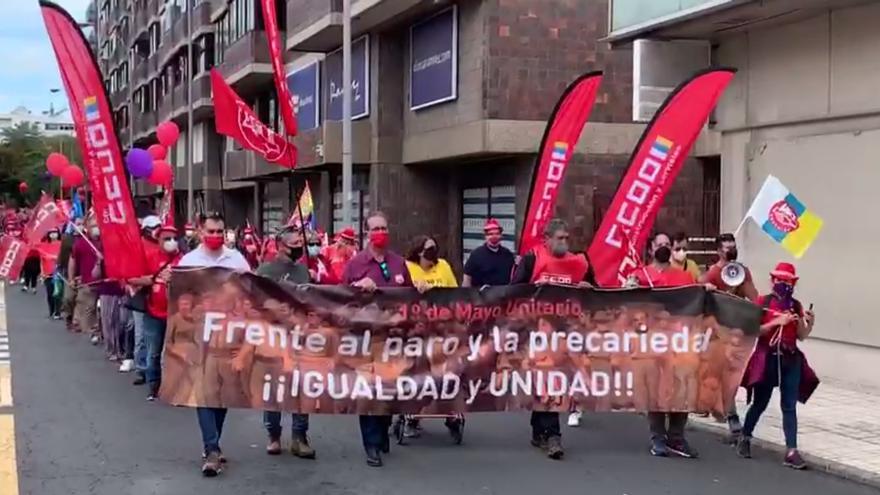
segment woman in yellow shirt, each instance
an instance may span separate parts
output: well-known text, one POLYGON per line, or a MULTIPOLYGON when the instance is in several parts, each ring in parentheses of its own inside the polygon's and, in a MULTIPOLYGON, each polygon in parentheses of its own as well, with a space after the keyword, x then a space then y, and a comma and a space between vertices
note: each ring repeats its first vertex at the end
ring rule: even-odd
POLYGON ((449 264, 446 260, 439 258, 436 240, 428 236, 419 236, 414 241, 407 255, 407 266, 414 285, 418 288, 426 286, 431 288, 440 287, 458 287, 456 278, 449 264))
MULTIPOLYGON (((406 262, 414 286, 421 292, 437 287, 454 288, 459 286, 449 263, 443 259, 439 258, 437 241, 433 238, 425 235, 415 238, 406 256, 406 262)), ((460 443, 462 436, 462 418, 457 415, 451 415, 446 418, 445 424, 456 443, 460 443)), ((404 436, 410 438, 419 437, 421 429, 419 415, 407 416, 404 427, 404 436)))

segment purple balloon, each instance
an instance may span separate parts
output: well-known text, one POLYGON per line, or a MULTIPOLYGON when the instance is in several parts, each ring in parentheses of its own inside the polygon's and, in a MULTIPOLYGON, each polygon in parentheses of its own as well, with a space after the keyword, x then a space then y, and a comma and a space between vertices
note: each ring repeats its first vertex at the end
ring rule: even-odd
POLYGON ((137 148, 132 148, 128 153, 126 157, 126 163, 129 173, 136 178, 146 178, 151 175, 153 168, 153 159, 149 152, 145 150, 137 148))

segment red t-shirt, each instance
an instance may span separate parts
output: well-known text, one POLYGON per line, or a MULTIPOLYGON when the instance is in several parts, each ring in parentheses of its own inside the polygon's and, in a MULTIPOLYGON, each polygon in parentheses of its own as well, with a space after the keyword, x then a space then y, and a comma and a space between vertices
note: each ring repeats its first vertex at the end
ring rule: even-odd
MULTIPOLYGON (((168 307, 167 284, 159 280, 154 278, 150 293, 147 299, 147 310, 150 315, 159 319, 165 319, 168 315, 168 307)), ((154 277, 160 273, 165 267, 175 267, 183 256, 179 253, 170 254, 160 251, 148 260, 150 269, 154 277)))
POLYGON ((42 276, 47 278, 52 276, 55 270, 60 249, 61 243, 60 241, 49 241, 45 242, 41 242, 37 247, 41 261, 42 276))
MULTIPOLYGON (((758 297, 756 304, 763 308, 767 305, 762 317, 762 325, 768 323, 778 316, 779 312, 783 312, 781 300, 777 297, 772 297, 768 295, 763 295, 758 297), (765 303, 768 297, 770 298, 769 304, 765 303)), ((792 350, 797 347, 797 337, 798 321, 793 321, 782 328, 782 335, 781 346, 788 349, 792 350)), ((762 334, 759 339, 763 344, 770 345, 770 342, 778 329, 767 333, 762 334)), ((803 308, 798 301, 789 311, 803 318, 803 308)))
POLYGON ((651 264, 643 269, 639 268, 634 271, 641 286, 646 287, 654 286, 655 287, 679 287, 693 285, 697 283, 692 274, 682 269, 670 266, 667 270, 661 271, 651 264))

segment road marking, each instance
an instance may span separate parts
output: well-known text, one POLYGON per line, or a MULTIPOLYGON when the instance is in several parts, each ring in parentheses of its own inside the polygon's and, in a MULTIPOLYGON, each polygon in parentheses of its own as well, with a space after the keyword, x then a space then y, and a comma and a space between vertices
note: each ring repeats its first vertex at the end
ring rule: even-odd
POLYGON ((13 414, 12 377, 8 337, 5 295, 6 284, 0 282, 0 340, 2 352, 0 352, 0 408, 6 408, 0 415, 0 495, 18 495, 19 491, 18 485, 15 434, 14 416, 13 414))

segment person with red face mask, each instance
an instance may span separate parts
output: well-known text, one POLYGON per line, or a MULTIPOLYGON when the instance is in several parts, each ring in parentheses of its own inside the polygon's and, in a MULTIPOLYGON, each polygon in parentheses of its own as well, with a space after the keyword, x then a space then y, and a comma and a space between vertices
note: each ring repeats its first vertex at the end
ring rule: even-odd
POLYGON ((241 241, 241 250, 253 270, 261 263, 261 251, 259 241, 253 228, 249 225, 243 229, 243 237, 241 241))
POLYGON ((501 226, 496 219, 489 219, 484 226, 485 243, 471 252, 465 264, 462 287, 477 287, 507 285, 510 281, 511 274, 515 263, 515 257, 513 253, 501 244, 503 231, 501 226))
MULTIPOLYGON (((217 212, 204 217, 201 222, 200 238, 202 242, 198 247, 181 258, 178 267, 222 267, 242 272, 250 272, 250 266, 242 254, 238 251, 224 245, 225 221, 222 215, 217 212)), ((220 441, 227 412, 226 408, 197 407, 197 416, 202 436, 204 461, 201 470, 204 477, 214 477, 221 473, 223 465, 227 462, 220 449, 220 441)))
MULTIPOLYGON (((389 234, 387 217, 380 212, 372 212, 364 223, 369 236, 369 246, 350 261, 344 270, 342 283, 366 292, 373 292, 379 287, 412 287, 413 285, 405 260, 402 256, 389 250, 389 234)), ((392 421, 391 415, 360 415, 360 425, 363 442, 367 457, 367 464, 373 467, 379 467, 383 465, 381 453, 388 453, 390 449, 389 429, 392 421)))

